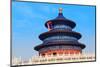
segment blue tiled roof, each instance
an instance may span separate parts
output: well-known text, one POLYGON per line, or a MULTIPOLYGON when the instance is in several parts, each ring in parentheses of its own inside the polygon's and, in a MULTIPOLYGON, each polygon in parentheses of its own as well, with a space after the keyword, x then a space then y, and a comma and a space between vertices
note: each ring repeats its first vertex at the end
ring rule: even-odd
POLYGON ((67 19, 63 16, 62 12, 61 14, 60 12, 56 18, 57 19, 67 19))

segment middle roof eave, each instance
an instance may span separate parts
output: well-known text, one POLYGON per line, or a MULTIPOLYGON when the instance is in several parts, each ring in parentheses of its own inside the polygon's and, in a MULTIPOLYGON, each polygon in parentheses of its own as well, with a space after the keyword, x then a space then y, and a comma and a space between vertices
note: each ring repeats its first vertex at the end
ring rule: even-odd
POLYGON ((61 35, 70 36, 74 37, 78 39, 80 39, 82 35, 80 33, 72 31, 66 31, 60 30, 56 30, 54 31, 50 31, 40 34, 39 38, 42 40, 44 40, 44 39, 52 36, 61 35))

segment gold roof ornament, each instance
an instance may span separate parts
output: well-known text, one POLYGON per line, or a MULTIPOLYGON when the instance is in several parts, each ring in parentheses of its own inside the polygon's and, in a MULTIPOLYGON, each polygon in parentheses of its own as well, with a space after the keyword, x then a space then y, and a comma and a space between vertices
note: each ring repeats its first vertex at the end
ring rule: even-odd
POLYGON ((60 8, 59 9, 59 13, 62 13, 62 10, 64 9, 60 8))

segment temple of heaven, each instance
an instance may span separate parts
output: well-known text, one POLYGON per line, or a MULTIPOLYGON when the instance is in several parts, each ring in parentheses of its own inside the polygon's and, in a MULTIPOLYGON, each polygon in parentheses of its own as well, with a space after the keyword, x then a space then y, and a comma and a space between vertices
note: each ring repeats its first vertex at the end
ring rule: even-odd
POLYGON ((71 20, 67 19, 63 16, 62 9, 63 8, 59 8, 59 13, 57 17, 55 19, 49 20, 45 23, 45 27, 48 28, 49 31, 47 32, 45 32, 39 35, 40 40, 44 41, 43 42, 43 43, 39 45, 34 47, 34 51, 35 50, 39 52, 39 56, 48 56, 52 55, 54 56, 64 54, 64 55, 71 54, 71 55, 76 54, 80 54, 82 53, 82 49, 86 48, 85 47, 85 45, 77 41, 83 36, 79 33, 71 30, 76 26, 75 22, 74 22, 71 20))

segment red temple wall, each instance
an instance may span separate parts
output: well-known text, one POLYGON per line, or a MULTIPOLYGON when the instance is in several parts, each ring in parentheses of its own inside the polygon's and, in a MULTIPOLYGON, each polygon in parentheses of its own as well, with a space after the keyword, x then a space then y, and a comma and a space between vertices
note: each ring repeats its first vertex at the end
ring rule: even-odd
POLYGON ((56 55, 60 54, 58 55, 67 54, 80 54, 81 52, 81 50, 76 50, 70 49, 72 50, 50 50, 39 53, 39 54, 43 56, 48 55, 53 55, 53 53, 58 54, 56 55))

